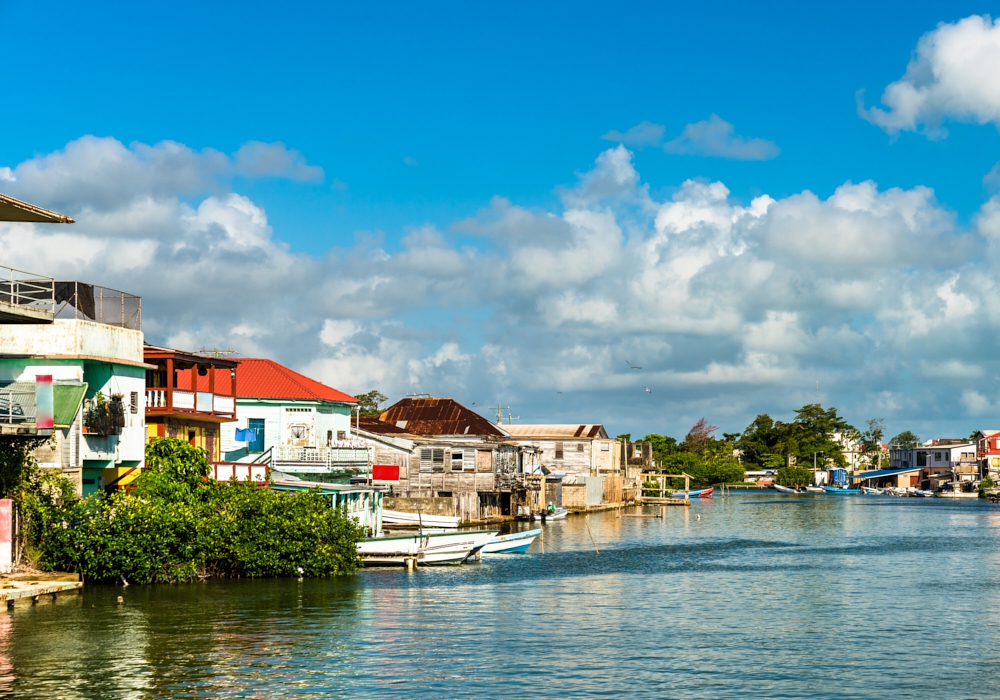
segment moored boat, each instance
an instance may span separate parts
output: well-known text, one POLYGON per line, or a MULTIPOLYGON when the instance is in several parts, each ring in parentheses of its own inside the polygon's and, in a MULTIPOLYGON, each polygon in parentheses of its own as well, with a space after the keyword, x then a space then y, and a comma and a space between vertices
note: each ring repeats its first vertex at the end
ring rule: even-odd
POLYGON ((806 486, 804 491, 811 493, 824 493, 823 487, 819 486, 806 486))
POLYGON ((419 533, 367 539, 358 543, 357 550, 365 566, 404 566, 409 558, 421 565, 444 564, 459 564, 477 553, 498 534, 498 530, 472 530, 447 533, 419 533))
POLYGON ((692 490, 687 492, 681 491, 675 491, 672 495, 673 498, 702 498, 711 497, 714 491, 714 487, 704 489, 692 490))
POLYGON ((793 488, 777 484, 773 484, 773 488, 780 493, 787 494, 798 495, 796 494, 804 493, 793 488))
POLYGON ((850 494, 858 494, 862 493, 861 489, 844 487, 835 487, 825 486, 823 488, 825 493, 850 494))
POLYGON ((488 543, 481 550, 483 554, 506 554, 523 553, 527 551, 537 536, 541 534, 542 530, 538 528, 502 535, 497 535, 488 543))
POLYGON ((552 521, 564 519, 568 514, 568 509, 559 507, 551 511, 547 511, 536 513, 532 515, 532 520, 552 521))
POLYGON ((457 528, 461 520, 459 517, 406 512, 384 509, 382 513, 382 522, 387 525, 440 528, 457 528))
POLYGON ((861 489, 862 493, 869 495, 882 495, 885 493, 885 489, 874 487, 862 486, 861 489))

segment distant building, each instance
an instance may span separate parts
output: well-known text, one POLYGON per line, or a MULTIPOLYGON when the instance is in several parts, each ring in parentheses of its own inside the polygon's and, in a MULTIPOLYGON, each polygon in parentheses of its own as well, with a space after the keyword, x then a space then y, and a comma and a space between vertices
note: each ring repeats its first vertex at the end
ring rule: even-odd
POLYGON ((889 469, 894 470, 920 468, 919 477, 912 477, 926 488, 932 489, 946 481, 968 482, 977 480, 979 472, 979 462, 977 456, 977 442, 958 439, 930 440, 921 447, 891 450, 889 469))
POLYGON ((622 469, 622 450, 620 441, 609 437, 602 424, 543 424, 531 425, 515 424, 502 427, 520 445, 530 445, 538 450, 540 465, 550 473, 567 474, 566 484, 586 477, 620 473, 622 469))
POLYGON ((977 445, 977 457, 979 464, 979 472, 980 478, 985 478, 988 474, 995 482, 1000 482, 1000 430, 980 430, 974 435, 977 445))

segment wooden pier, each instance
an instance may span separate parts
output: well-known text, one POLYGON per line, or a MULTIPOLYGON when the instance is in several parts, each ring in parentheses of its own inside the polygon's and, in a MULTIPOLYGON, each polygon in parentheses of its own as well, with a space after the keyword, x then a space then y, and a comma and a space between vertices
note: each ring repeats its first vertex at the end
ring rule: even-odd
POLYGON ((691 506, 691 499, 684 498, 662 497, 650 497, 642 496, 636 499, 636 505, 645 506, 691 506))
POLYGON ((56 598, 68 595, 77 595, 81 592, 83 585, 77 574, 52 573, 39 573, 37 574, 17 574, 0 577, 0 606, 4 606, 9 610, 19 607, 35 605, 41 603, 54 602, 56 598))

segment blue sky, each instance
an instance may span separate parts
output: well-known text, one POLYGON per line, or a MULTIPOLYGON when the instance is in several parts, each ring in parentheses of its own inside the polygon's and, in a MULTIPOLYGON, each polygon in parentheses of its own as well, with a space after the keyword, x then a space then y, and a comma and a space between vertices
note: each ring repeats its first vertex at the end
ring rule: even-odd
MULTIPOLYGON (((682 433, 703 414, 730 431, 740 430, 758 411, 782 415, 820 393, 856 422, 883 414, 892 429, 913 428, 928 436, 989 426, 1000 378, 985 347, 998 330, 982 317, 991 299, 974 295, 990 277, 974 251, 992 241, 977 222, 997 187, 984 177, 1000 158, 1000 141, 985 85, 982 110, 927 106, 910 129, 859 117, 856 94, 870 107, 903 76, 920 38, 941 24, 1000 11, 983 3, 702 4, 634 3, 367 5, 184 4, 92 5, 0 2, 7 55, 19 57, 6 82, 0 164, 12 169, 6 192, 75 213, 74 254, 54 252, 40 229, 35 247, 9 245, 9 263, 134 289, 145 297, 148 334, 158 342, 237 346, 247 354, 268 354, 345 390, 426 391, 480 403, 502 401, 528 420, 606 421, 612 429, 682 433), (731 251, 781 249, 756 261, 804 275, 774 299, 758 287, 721 290, 702 266, 685 292, 646 309, 643 290, 615 299, 614 282, 696 256, 690 250, 654 253, 665 202, 701 197, 682 187, 688 181, 726 184, 726 207, 745 207, 763 195, 792 206, 806 189, 825 202, 845 183, 875 182, 878 193, 934 190, 920 205, 885 199, 878 207, 918 207, 931 223, 858 254, 882 254, 889 278, 795 259, 779 232, 727 243, 731 251), (574 209, 613 212, 621 242, 556 231, 547 249, 618 260, 607 268, 563 277, 542 266, 484 284, 488 271, 547 258, 532 247, 547 224, 574 209), (777 157, 751 159, 679 153, 684 147, 662 147, 713 115, 731 125, 738 139, 768 141, 777 157), (636 184, 606 197, 579 194, 612 170, 610 131, 624 132, 645 121, 663 127, 657 143, 625 143, 636 184), (882 333, 913 333, 887 319, 904 306, 948 331, 924 333, 900 354, 882 333), (803 280, 828 279, 885 301, 825 304, 801 292, 803 280), (276 145, 251 165, 220 165, 205 153, 233 154, 255 142, 276 145), (182 144, 193 156, 184 161, 138 155, 135 145, 182 144), (142 271, 194 268, 197 273, 176 289, 142 271), (522 236, 483 231, 523 208, 522 236), (667 319, 673 306, 705 310, 699 324, 667 319), (805 337, 779 349, 758 339, 800 331, 805 337), (625 353, 645 353, 642 372, 620 372, 625 353), (81 181, 117 188, 101 207, 81 181), (215 309, 190 310, 198 284, 215 309), (567 307, 596 308, 609 303, 607 315, 584 318, 567 307), (130 253, 114 256, 108 242, 128 239, 130 253), (538 374, 569 367, 576 371, 539 383, 538 374), (101 140, 78 152, 68 146, 89 135, 101 140), (799 373, 779 378, 769 367, 792 365, 799 373), (236 275, 244 258, 256 282, 236 275), (188 181, 176 175, 186 167, 198 172, 188 181), (44 36, 12 27, 44 27, 44 36), (913 245, 920 256, 892 252, 913 245)), ((846 227, 865 240, 865 222, 810 218, 802 226, 847 240, 846 227)))

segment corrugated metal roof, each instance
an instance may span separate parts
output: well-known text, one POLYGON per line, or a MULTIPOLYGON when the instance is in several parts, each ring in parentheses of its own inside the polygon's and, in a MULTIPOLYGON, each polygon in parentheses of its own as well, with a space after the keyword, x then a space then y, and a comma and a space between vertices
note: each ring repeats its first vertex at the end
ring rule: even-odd
POLYGON ((891 476, 909 472, 920 471, 924 468, 922 467, 917 467, 913 468, 887 469, 862 472, 854 474, 854 479, 866 479, 877 478, 887 476, 891 476))
POLYGON ((361 416, 359 420, 359 428, 366 431, 382 435, 396 435, 407 434, 407 431, 393 424, 384 422, 377 418, 361 416))
POLYGON ((36 206, 8 196, 0 194, 0 221, 19 222, 60 223, 74 223, 73 219, 68 216, 36 206))
MULTIPOLYGON (((237 379, 237 397, 323 401, 342 403, 358 403, 356 398, 305 376, 270 359, 247 358, 238 360, 237 379)), ((184 376, 181 372, 179 379, 184 376)))
POLYGON ((449 398, 407 398, 398 402, 384 411, 379 417, 380 422, 392 424, 408 433, 418 435, 481 435, 502 437, 506 434, 483 417, 449 398))
POLYGON ((504 430, 513 437, 524 438, 582 439, 609 438, 602 424, 544 424, 530 425, 514 424, 502 426, 504 430))

